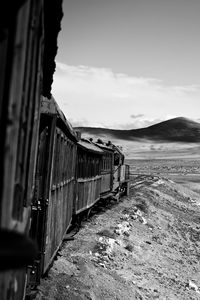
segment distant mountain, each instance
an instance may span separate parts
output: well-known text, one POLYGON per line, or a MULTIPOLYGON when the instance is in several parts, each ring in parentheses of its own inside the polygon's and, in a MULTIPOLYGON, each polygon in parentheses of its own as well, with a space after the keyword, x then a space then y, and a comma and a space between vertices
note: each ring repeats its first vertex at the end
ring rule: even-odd
POLYGON ((140 139, 147 139, 155 141, 182 142, 189 142, 191 143, 200 142, 200 123, 195 122, 189 119, 180 117, 161 122, 156 124, 145 128, 126 130, 107 129, 103 128, 87 127, 77 127, 74 129, 78 130, 84 134, 84 136, 97 137, 105 136, 109 139, 115 138, 116 139, 127 140, 132 141, 140 139))

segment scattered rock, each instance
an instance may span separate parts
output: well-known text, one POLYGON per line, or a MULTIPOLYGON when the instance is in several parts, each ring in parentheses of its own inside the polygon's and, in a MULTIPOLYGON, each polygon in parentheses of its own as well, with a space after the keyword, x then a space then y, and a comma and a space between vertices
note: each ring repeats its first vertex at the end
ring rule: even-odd
POLYGON ((145 241, 145 243, 150 244, 152 243, 149 241, 145 241))
POLYGON ((128 221, 128 220, 130 216, 127 214, 125 214, 119 218, 122 220, 128 221))
POLYGON ((133 252, 134 248, 135 247, 131 244, 127 244, 125 247, 125 249, 131 252, 133 252))
POLYGON ((118 224, 115 230, 115 233, 119 235, 125 234, 124 233, 129 231, 130 229, 130 227, 129 222, 125 221, 120 224, 118 224))
POLYGON ((190 289, 195 290, 197 293, 198 289, 198 288, 196 284, 190 280, 189 281, 188 285, 190 289))

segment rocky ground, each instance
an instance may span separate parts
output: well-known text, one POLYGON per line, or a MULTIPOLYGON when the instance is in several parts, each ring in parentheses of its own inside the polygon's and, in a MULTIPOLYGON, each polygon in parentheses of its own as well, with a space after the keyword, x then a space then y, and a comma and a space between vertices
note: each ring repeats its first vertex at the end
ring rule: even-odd
POLYGON ((86 221, 84 221, 80 231, 74 236, 74 240, 68 241, 64 243, 47 277, 42 280, 37 293, 37 300, 65 299, 74 300, 90 299, 95 300, 107 300, 114 299, 118 300, 151 299, 187 300, 192 299, 200 299, 200 199, 199 194, 181 185, 160 177, 147 175, 138 175, 131 181, 130 197, 123 197, 118 203, 113 202, 86 221))

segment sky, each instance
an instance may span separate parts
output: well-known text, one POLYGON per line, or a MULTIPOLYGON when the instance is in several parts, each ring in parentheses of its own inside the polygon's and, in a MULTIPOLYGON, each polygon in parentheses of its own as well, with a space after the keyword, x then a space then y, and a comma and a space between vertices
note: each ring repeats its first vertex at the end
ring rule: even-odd
POLYGON ((200 29, 200 0, 72 0, 63 0, 63 10, 64 14, 58 39, 58 52, 56 58, 56 70, 52 90, 53 95, 69 121, 75 126, 90 126, 121 129, 130 129, 144 127, 175 117, 181 116, 200 122, 200 61, 199 57, 200 49, 199 33, 200 29))

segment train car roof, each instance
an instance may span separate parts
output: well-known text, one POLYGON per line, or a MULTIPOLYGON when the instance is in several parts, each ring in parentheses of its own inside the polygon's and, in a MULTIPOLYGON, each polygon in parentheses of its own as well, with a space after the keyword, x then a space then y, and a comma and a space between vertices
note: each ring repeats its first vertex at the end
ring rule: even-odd
POLYGON ((49 115, 56 115, 65 125, 67 129, 73 137, 77 140, 78 140, 77 134, 74 130, 72 126, 68 120, 66 118, 64 114, 57 103, 53 97, 52 96, 49 100, 47 97, 42 97, 41 106, 41 113, 49 115))
POLYGON ((80 147, 86 151, 92 152, 98 154, 102 155, 104 152, 101 148, 97 146, 93 143, 86 139, 82 139, 77 143, 79 147, 80 147))
POLYGON ((110 142, 108 144, 95 142, 94 144, 101 148, 105 150, 109 150, 115 153, 117 152, 119 155, 124 157, 124 155, 122 151, 119 147, 120 146, 117 146, 113 144, 110 142))
POLYGON ((94 143, 96 146, 101 148, 102 149, 107 150, 113 152, 114 152, 114 149, 111 147, 104 144, 96 143, 94 143))

